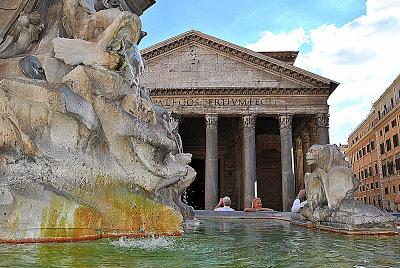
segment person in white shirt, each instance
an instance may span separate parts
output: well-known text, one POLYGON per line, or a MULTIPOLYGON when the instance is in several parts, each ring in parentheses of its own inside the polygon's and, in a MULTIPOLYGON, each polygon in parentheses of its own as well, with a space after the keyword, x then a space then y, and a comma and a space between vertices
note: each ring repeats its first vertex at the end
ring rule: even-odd
POLYGON ((214 211, 236 211, 230 207, 231 201, 231 199, 227 196, 225 197, 220 199, 219 202, 214 209, 214 211))
POLYGON ((296 212, 296 213, 300 212, 303 207, 307 204, 307 200, 304 200, 306 195, 306 193, 305 189, 301 189, 298 194, 296 198, 293 203, 291 210, 291 212, 296 212))

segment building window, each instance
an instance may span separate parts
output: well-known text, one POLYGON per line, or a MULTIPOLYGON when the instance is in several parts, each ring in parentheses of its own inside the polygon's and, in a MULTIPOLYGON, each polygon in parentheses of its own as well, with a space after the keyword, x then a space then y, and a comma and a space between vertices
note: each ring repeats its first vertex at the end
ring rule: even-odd
POLYGON ((397 155, 395 161, 395 167, 398 172, 400 168, 400 159, 399 155, 397 155))
POLYGON ((380 121, 381 118, 381 114, 379 110, 378 112, 378 118, 380 121))
POLYGON ((386 177, 387 175, 386 164, 382 164, 382 173, 383 177, 386 177))
POLYGON ((393 193, 396 193, 396 188, 397 187, 393 186, 393 193))
POLYGON ((361 179, 364 179, 364 171, 361 171, 361 179))
POLYGON ((391 150, 391 141, 392 140, 388 139, 386 141, 386 150, 389 151, 391 150))
POLYGON ((382 135, 382 130, 380 130, 380 135, 382 138, 383 133, 382 135))
POLYGON ((379 175, 377 174, 379 174, 378 166, 379 165, 375 164, 375 174, 379 175))
POLYGON ((371 190, 375 189, 374 188, 374 184, 372 182, 371 184, 371 190))
POLYGON ((391 124, 393 129, 396 125, 396 119, 395 119, 393 120, 392 120, 391 124))
POLYGON ((371 150, 374 150, 375 148, 374 141, 371 141, 371 150))
POLYGON ((393 147, 396 148, 399 144, 398 134, 394 134, 396 135, 393 135, 393 147))
POLYGON ((373 171, 371 166, 368 167, 369 173, 370 174, 368 175, 373 176, 373 171))
POLYGON ((384 154, 385 152, 384 145, 382 142, 380 145, 380 154, 384 154))
POLYGON ((365 178, 368 178, 369 175, 367 169, 364 169, 365 178))
POLYGON ((389 188, 387 186, 385 189, 385 194, 389 194, 389 188))
POLYGON ((370 144, 369 145, 368 143, 366 148, 368 154, 370 151, 370 144))
POLYGON ((378 182, 375 182, 375 188, 378 189, 379 187, 379 186, 378 182))
POLYGON ((366 151, 364 146, 362 149, 362 155, 365 156, 366 155, 366 151))
POLYGON ((392 175, 394 174, 393 161, 391 161, 387 163, 388 175, 392 175))
POLYGON ((389 130, 389 125, 386 125, 384 129, 385 131, 386 134, 389 130))

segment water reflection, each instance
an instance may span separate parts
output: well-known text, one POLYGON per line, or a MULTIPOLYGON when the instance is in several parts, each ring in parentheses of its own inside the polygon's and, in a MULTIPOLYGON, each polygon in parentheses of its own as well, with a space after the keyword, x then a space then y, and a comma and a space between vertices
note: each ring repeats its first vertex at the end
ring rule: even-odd
POLYGON ((348 237, 296 227, 284 222, 252 219, 246 220, 231 220, 215 220, 203 221, 189 226, 182 237, 163 237, 159 238, 102 240, 87 242, 51 244, 15 245, 0 245, 0 267, 146 267, 400 267, 400 246, 398 237, 348 237))

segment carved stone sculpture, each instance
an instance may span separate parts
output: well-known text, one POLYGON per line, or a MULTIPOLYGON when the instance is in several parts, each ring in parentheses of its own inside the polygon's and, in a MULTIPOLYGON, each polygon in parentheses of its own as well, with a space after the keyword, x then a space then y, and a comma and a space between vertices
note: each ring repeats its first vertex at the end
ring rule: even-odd
POLYGON ((0 84, 0 198, 0 241, 19 240, 46 241, 50 238, 63 241, 85 238, 109 237, 115 235, 134 235, 143 233, 170 234, 179 233, 182 218, 192 219, 194 215, 193 209, 181 202, 181 195, 194 179, 196 174, 190 166, 191 155, 183 153, 180 137, 176 129, 177 125, 164 108, 153 103, 146 90, 140 86, 140 77, 144 69, 137 43, 142 36, 140 20, 135 14, 113 8, 96 12, 94 1, 64 0, 65 23, 84 22, 84 26, 75 24, 66 26, 74 38, 57 38, 53 39, 55 55, 58 59, 76 67, 64 77, 62 84, 24 78, 3 79, 0 84))
POLYGON ((44 28, 44 24, 40 22, 40 14, 35 11, 33 12, 22 12, 19 17, 16 26, 6 42, 2 43, 0 47, 0 58, 5 58, 19 54, 24 52, 34 43, 39 40, 39 35, 44 28))
MULTIPOLYGON (((354 199, 354 192, 358 186, 358 181, 353 176, 349 163, 345 160, 344 156, 336 145, 312 145, 306 155, 307 165, 315 164, 315 170, 311 173, 306 173, 304 178, 307 198, 307 205, 301 212, 301 220, 335 227, 341 229, 383 228, 386 227, 392 227, 395 219, 393 216, 380 210, 374 206, 364 204, 354 199)), ((293 217, 298 219, 297 214, 293 217)))

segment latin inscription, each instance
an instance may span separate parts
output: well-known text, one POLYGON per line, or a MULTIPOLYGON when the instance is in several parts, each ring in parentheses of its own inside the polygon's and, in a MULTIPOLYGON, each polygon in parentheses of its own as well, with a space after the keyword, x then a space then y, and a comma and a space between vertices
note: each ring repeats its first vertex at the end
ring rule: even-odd
POLYGON ((266 98, 205 98, 193 99, 187 98, 183 99, 173 98, 154 98, 153 96, 153 100, 158 104, 166 107, 179 106, 189 106, 187 107, 195 106, 199 106, 203 107, 206 106, 212 107, 217 106, 273 106, 285 104, 286 102, 282 100, 266 98))

